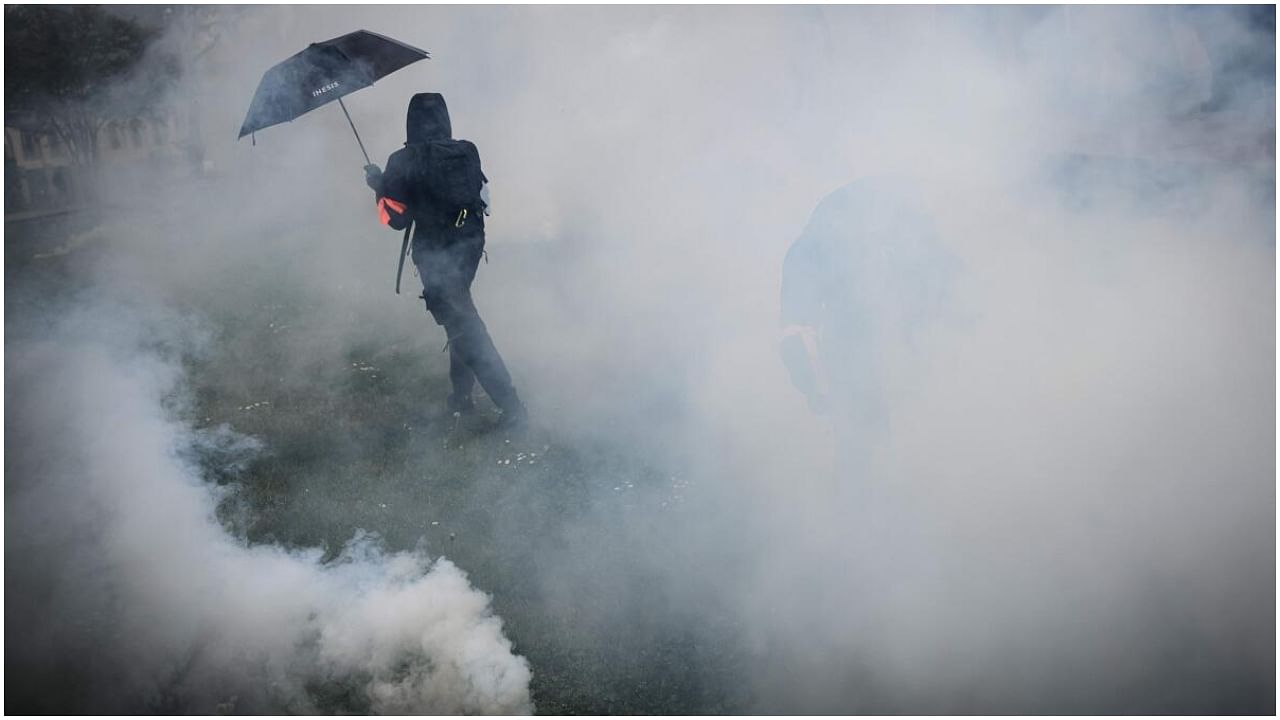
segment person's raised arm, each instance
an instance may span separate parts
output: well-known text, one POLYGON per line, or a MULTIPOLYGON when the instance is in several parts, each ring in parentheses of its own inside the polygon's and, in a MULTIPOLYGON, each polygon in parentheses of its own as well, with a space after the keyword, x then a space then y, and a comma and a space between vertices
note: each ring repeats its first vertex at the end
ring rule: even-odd
POLYGON ((819 325, 822 312, 822 265, 813 239, 803 236, 790 247, 784 262, 782 278, 780 318, 781 322, 780 351, 794 386, 804 394, 815 413, 824 411, 828 401, 829 385, 819 346, 820 340, 819 325))
POLYGON ((388 161, 388 168, 385 173, 375 164, 365 165, 366 183, 375 193, 375 199, 378 209, 380 222, 396 230, 404 230, 412 220, 407 203, 407 194, 404 187, 403 174, 398 167, 402 164, 394 153, 388 161))

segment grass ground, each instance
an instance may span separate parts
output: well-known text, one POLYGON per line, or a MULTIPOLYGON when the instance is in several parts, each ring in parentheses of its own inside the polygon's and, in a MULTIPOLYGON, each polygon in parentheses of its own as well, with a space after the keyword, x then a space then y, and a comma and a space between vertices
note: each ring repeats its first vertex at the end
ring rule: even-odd
MULTIPOLYGON (((191 300, 212 340, 187 362, 189 402, 175 404, 193 427, 215 437, 219 428, 254 437, 262 446, 245 460, 209 446, 201 458, 210 479, 230 489, 218 511, 227 529, 251 542, 323 548, 331 559, 358 533, 373 533, 389 551, 424 547, 431 556, 448 556, 487 594, 517 652, 530 660, 536 709, 547 714, 710 713, 741 709, 745 700, 729 680, 740 668, 734 628, 704 621, 707 608, 691 604, 696 592, 673 586, 664 558, 686 565, 677 537, 698 518, 689 508, 680 474, 612 441, 562 437, 535 416, 529 428, 513 434, 489 429, 496 411, 482 399, 482 418, 461 422, 441 412, 447 392, 447 354, 440 352, 427 317, 398 337, 360 335, 359 318, 318 315, 303 298, 279 290, 278 275, 266 269, 228 291, 253 301, 210 305, 191 300), (356 340, 335 352, 306 359, 306 372, 284 371, 298 366, 296 341, 335 330, 356 340)), ((6 272, 11 320, 79 285, 82 272, 104 246, 69 247, 59 239, 68 229, 43 227, 44 237, 11 243, 6 272)), ((354 694, 320 688, 316 693, 336 711, 361 711, 354 694)))

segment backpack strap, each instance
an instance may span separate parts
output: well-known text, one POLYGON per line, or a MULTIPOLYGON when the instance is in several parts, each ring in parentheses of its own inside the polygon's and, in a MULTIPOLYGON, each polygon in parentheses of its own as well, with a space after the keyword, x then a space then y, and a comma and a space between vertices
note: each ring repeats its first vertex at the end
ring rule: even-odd
POLYGON ((400 287, 403 268, 410 241, 411 234, 413 227, 413 222, 411 219, 409 223, 405 228, 399 257, 395 288, 395 293, 400 295, 400 287))

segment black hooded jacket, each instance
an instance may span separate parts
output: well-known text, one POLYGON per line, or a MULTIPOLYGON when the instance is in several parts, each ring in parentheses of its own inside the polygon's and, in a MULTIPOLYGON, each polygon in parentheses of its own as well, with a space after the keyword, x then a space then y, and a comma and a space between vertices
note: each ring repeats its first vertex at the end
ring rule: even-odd
POLYGON ((435 93, 419 93, 412 97, 408 108, 406 124, 406 145, 452 138, 451 124, 446 103, 442 95, 435 93))
POLYGON ((454 140, 448 110, 443 96, 437 93, 418 93, 411 98, 407 114, 405 146, 389 157, 377 196, 382 221, 393 228, 404 229, 410 221, 416 222, 415 242, 420 238, 440 241, 452 236, 483 234, 484 227, 483 204, 479 195, 482 184, 487 181, 480 168, 480 159, 475 145, 465 140, 454 140), (465 187, 466 200, 446 199, 444 187, 460 183, 465 187))

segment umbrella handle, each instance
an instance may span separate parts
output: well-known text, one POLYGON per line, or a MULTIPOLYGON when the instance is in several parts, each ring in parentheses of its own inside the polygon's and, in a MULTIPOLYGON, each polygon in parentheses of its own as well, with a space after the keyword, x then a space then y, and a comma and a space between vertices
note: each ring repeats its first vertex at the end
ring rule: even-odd
POLYGON ((351 127, 366 161, 366 165, 372 164, 358 133, 341 97, 339 97, 338 101, 351 127))

